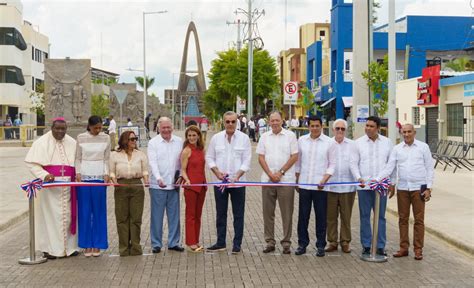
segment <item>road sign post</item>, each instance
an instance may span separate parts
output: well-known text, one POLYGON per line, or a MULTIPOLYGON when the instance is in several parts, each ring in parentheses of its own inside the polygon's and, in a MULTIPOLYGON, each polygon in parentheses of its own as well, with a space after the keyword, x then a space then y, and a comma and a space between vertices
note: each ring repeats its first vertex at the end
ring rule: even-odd
POLYGON ((289 105, 289 118, 291 122, 292 116, 292 105, 296 105, 297 103, 298 89, 298 82, 294 81, 288 81, 290 82, 285 82, 284 87, 284 105, 289 105))

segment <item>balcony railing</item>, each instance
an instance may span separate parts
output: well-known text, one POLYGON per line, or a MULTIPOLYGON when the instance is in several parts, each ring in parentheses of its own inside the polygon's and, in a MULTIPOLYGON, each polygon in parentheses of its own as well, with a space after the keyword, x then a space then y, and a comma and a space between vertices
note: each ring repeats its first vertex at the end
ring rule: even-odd
MULTIPOLYGON (((352 70, 344 70, 343 73, 344 82, 352 82, 353 80, 353 74, 352 70)), ((397 70, 396 73, 396 81, 400 81, 404 79, 404 71, 402 70, 397 70)))

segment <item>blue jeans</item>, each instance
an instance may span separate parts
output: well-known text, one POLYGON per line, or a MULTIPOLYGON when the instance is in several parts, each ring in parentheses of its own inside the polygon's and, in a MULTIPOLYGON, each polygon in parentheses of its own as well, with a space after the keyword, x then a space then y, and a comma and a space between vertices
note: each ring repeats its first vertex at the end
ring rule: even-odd
MULTIPOLYGON (((374 210, 375 202, 375 192, 372 190, 358 190, 358 197, 360 216, 360 234, 361 242, 362 246, 370 248, 372 239, 371 216, 371 211, 374 210)), ((385 248, 386 242, 386 223, 385 214, 387 202, 387 196, 383 197, 380 197, 380 208, 378 228, 377 248, 385 248)))
MULTIPOLYGON (((82 248, 93 248, 106 249, 108 248, 107 227, 107 205, 106 207, 107 199, 106 186, 101 186, 99 187, 77 187, 78 213, 78 246, 82 248)), ((83 182, 104 183, 104 181, 100 180, 87 181, 83 179, 83 182)))
POLYGON ((310 242, 308 231, 308 227, 311 213, 311 209, 314 205, 314 209, 316 218, 315 225, 316 223, 316 248, 324 248, 326 245, 327 213, 327 192, 319 190, 308 190, 299 188, 299 210, 297 231, 298 233, 298 247, 307 247, 310 242))
POLYGON ((216 206, 216 218, 217 240, 216 245, 226 247, 227 216, 228 204, 229 195, 230 195, 232 204, 233 220, 234 232, 233 247, 240 248, 242 243, 244 224, 245 200, 245 187, 231 188, 226 188, 222 193, 219 189, 219 187, 214 187, 214 191, 216 206))
POLYGON ((154 248, 162 247, 163 222, 165 210, 167 215, 168 223, 168 247, 180 246, 180 215, 179 192, 177 189, 171 190, 156 189, 150 188, 151 210, 150 232, 151 236, 151 246, 154 248))

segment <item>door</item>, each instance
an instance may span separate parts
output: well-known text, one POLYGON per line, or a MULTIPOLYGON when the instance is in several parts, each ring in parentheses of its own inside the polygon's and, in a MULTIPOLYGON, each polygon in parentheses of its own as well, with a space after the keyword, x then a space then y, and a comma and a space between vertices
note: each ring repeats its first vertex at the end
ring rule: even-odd
MULTIPOLYGON (((438 107, 432 107, 430 108, 426 108, 426 143, 433 143, 434 141, 438 141, 438 121, 437 123, 438 115, 438 107)), ((436 145, 430 145, 430 147, 436 147, 436 145)), ((435 152, 437 151, 433 151, 431 152, 435 152)))

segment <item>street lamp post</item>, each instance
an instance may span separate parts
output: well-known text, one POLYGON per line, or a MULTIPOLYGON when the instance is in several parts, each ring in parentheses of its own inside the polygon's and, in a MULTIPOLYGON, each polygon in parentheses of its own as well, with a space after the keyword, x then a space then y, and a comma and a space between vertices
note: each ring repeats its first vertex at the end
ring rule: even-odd
POLYGON ((161 11, 147 12, 143 11, 143 74, 144 102, 144 114, 143 119, 145 124, 145 119, 147 115, 147 86, 146 65, 146 49, 145 24, 145 16, 151 14, 163 14, 168 12, 167 10, 163 10, 161 11))

